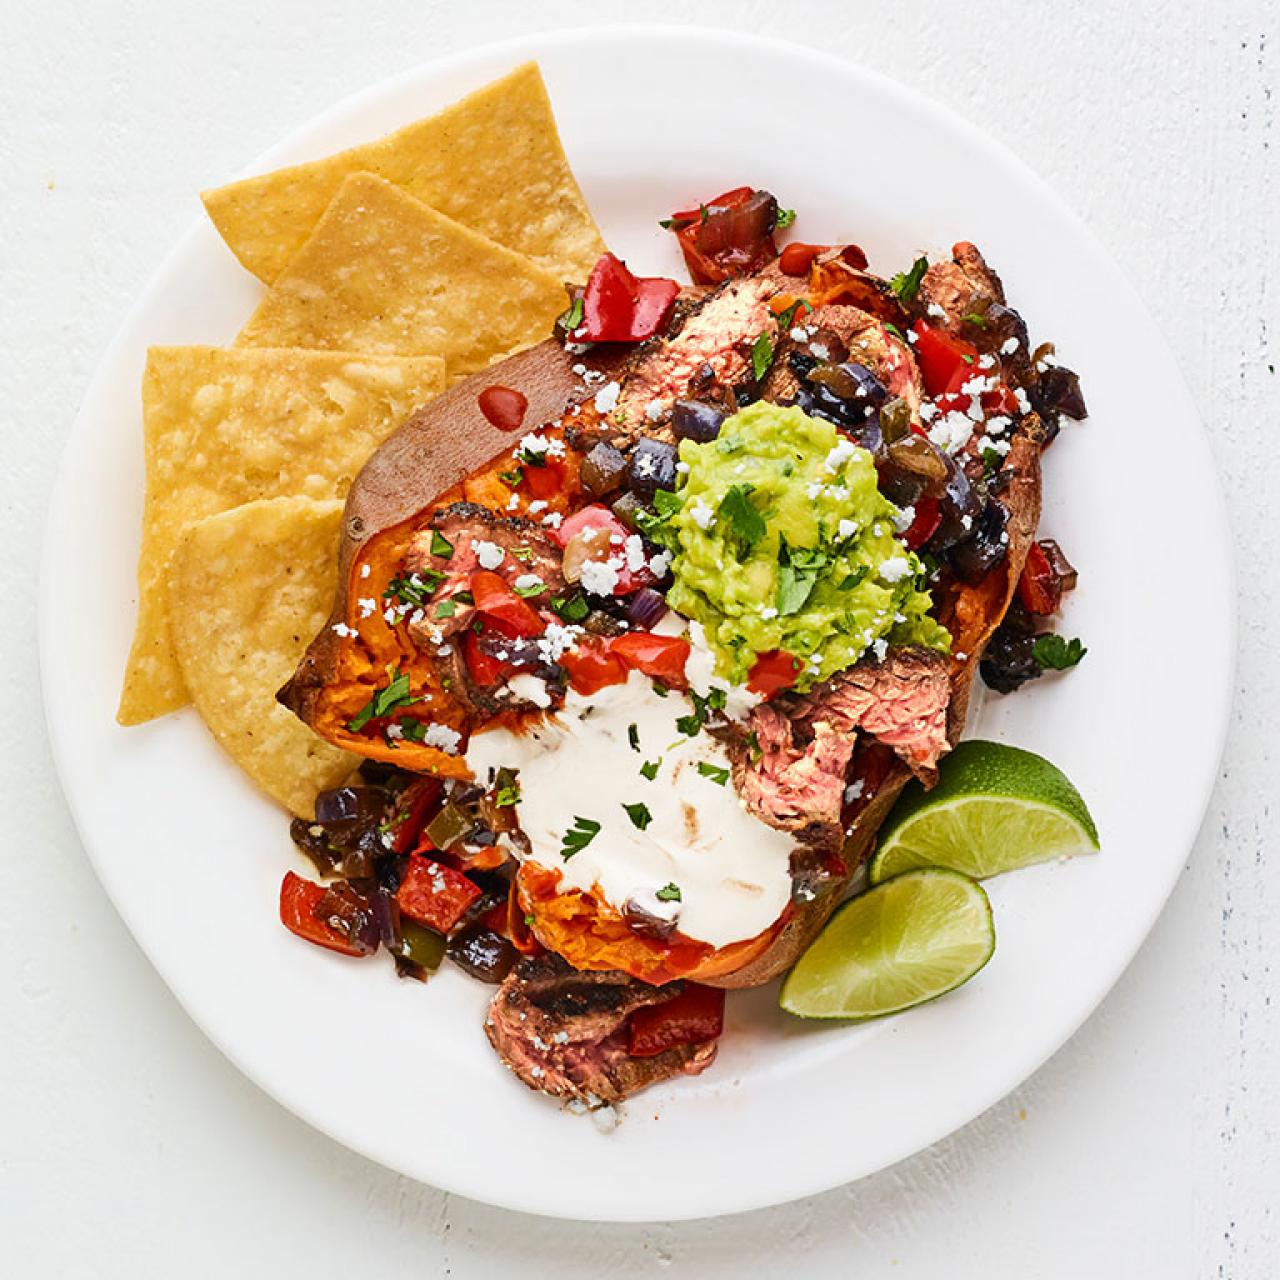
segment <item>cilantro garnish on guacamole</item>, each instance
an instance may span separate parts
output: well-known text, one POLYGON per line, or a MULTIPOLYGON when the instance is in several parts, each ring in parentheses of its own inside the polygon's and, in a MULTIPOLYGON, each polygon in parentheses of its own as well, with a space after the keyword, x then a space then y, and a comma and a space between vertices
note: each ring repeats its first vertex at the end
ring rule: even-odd
POLYGON ((744 683, 759 653, 782 649, 804 663, 796 687, 802 691, 857 661, 870 649, 913 644, 948 651, 951 637, 928 613, 932 600, 919 585, 924 565, 894 534, 900 511, 879 493, 872 455, 838 433, 833 425, 794 408, 757 402, 726 421, 716 442, 680 444, 680 458, 689 467, 679 503, 667 520, 676 553, 668 605, 701 624, 717 660, 717 673, 734 683, 744 683))

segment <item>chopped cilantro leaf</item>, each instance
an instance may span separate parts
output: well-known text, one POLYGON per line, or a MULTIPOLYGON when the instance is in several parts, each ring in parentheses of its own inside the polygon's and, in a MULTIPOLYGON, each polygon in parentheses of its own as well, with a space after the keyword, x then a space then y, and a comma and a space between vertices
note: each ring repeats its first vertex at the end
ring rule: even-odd
POLYGON ((568 597, 557 597, 551 601, 551 607, 554 612, 565 621, 571 623, 579 623, 587 617, 590 611, 590 607, 584 597, 578 594, 568 597))
POLYGON ((906 337, 898 327, 889 321, 882 321, 883 327, 900 341, 905 342, 907 341, 906 337))
POLYGON ((495 794, 494 803, 496 807, 507 807, 517 805, 520 799, 520 791, 517 785, 512 784, 500 787, 495 794))
POLYGON ((454 550, 454 546, 437 531, 433 531, 430 546, 431 554, 447 559, 452 557, 454 550))
POLYGON ((985 316, 977 312, 972 312, 966 314, 962 317, 963 321, 970 324, 985 330, 987 327, 987 322, 985 316))
POLYGON ((668 883, 667 885, 656 891, 655 897, 660 901, 666 902, 671 901, 678 902, 682 901, 681 891, 677 885, 673 883, 668 883))
POLYGON ((761 381, 768 372, 773 358, 773 345, 768 333, 762 332, 755 340, 751 349, 752 368, 754 377, 757 382, 761 381))
POLYGON ((416 743, 424 742, 428 726, 414 717, 403 717, 398 722, 402 730, 404 739, 416 743))
POLYGON ((375 691, 369 700, 346 726, 352 732, 360 732, 372 719, 385 716, 398 707, 408 705, 412 700, 410 696, 410 683, 408 674, 388 668, 388 685, 375 691))
POLYGON ((786 229, 793 225, 796 219, 796 210, 792 209, 783 209, 779 208, 774 226, 778 229, 786 229))
POLYGON ((754 491, 750 485, 736 484, 729 487, 719 504, 717 514, 731 529, 742 556, 763 537, 766 531, 766 522, 750 501, 750 494, 754 491))
POLYGON ((655 780, 661 765, 661 759, 654 761, 645 761, 641 766, 639 771, 643 777, 651 781, 655 780))
POLYGON ((562 838, 561 856, 566 861, 584 849, 599 833, 601 827, 599 822, 579 816, 575 816, 573 826, 565 832, 562 838))
POLYGON ((631 723, 628 727, 628 739, 631 749, 638 752, 640 750, 638 728, 637 724, 631 723))
POLYGON ((643 802, 639 802, 631 804, 623 803, 623 807, 633 825, 638 829, 642 831, 646 829, 652 820, 651 812, 643 802))
POLYGON ((846 577, 841 583, 839 589, 842 591, 849 591, 854 589, 864 581, 869 574, 869 568, 866 566, 860 566, 846 577))
POLYGON ((982 458, 985 476, 990 477, 1000 470, 1003 460, 1001 454, 995 449, 988 446, 982 450, 982 458))
POLYGON ((1071 668, 1078 664, 1088 651, 1079 638, 1067 640, 1059 635, 1051 633, 1037 636, 1033 642, 1032 651, 1035 660, 1042 669, 1059 671, 1071 668))
POLYGON ((523 470, 518 467, 510 471, 502 471, 498 473, 498 477, 505 484, 512 488, 518 487, 523 479, 523 470))
POLYGON ((416 607, 424 606, 431 594, 445 578, 446 574, 433 570, 421 570, 411 574, 393 577, 383 595, 383 599, 394 600, 401 604, 416 607))
POLYGON ((717 784, 723 786, 728 782, 730 772, 727 767, 718 766, 705 762, 697 762, 697 770, 700 775, 708 778, 717 784))
POLYGON ((818 549, 790 548, 784 538, 780 545, 778 584, 776 607, 780 616, 784 617, 796 614, 804 607, 816 585, 819 575, 829 562, 829 556, 818 549))
POLYGON ((890 281, 890 287, 897 296, 904 302, 910 302, 915 298, 929 264, 927 257, 921 256, 915 260, 912 266, 907 272, 895 274, 890 281))
POLYGON ((534 557, 534 553, 531 547, 517 547, 512 549, 508 552, 512 557, 524 563, 528 563, 532 561, 534 557))

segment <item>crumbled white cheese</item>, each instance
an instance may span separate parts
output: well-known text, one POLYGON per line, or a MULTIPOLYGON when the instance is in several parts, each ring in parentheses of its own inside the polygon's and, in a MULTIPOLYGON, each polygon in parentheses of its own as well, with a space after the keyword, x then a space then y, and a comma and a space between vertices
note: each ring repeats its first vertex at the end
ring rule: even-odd
POLYGON ((339 622, 333 625, 332 629, 334 633, 343 638, 351 638, 356 637, 359 633, 357 629, 342 622, 339 622))
POLYGON ((594 398, 594 404, 597 411, 603 414, 612 413, 617 407, 620 391, 620 385, 616 380, 608 383, 597 392, 594 398))
POLYGON ((536 642, 537 647, 542 658, 549 663, 556 663, 562 655, 574 647, 579 636, 583 634, 582 628, 575 626, 550 623, 543 634, 536 642))
POLYGON ((778 609, 773 606, 764 606, 759 611, 760 617, 764 620, 772 620, 778 616, 778 609))
POLYGON ((669 570, 673 556, 671 551, 661 551, 649 559, 649 570, 658 578, 662 578, 669 570))
POLYGON ((403 738, 404 734, 404 728, 397 722, 392 722, 386 726, 386 737, 390 740, 398 740, 403 738))
POLYGON ((839 521, 837 528, 837 535, 841 540, 851 538, 856 534, 858 526, 853 519, 844 518, 839 521))
POLYGON ((700 496, 690 509, 690 515, 696 525, 703 530, 708 530, 715 517, 714 509, 700 496))
POLYGON ((810 346, 810 351, 813 356, 819 360, 824 361, 830 359, 830 350, 828 346, 822 343, 813 342, 810 346))
POLYGON ((367 564, 362 565, 360 575, 362 579, 367 579, 371 574, 371 566, 367 564))
POLYGON ((928 437, 932 443, 950 453, 956 453, 966 445, 973 434, 974 423, 967 415, 956 411, 951 411, 929 428, 928 437))
POLYGON ((562 523, 563 517, 561 513, 557 512, 550 512, 543 516, 541 522, 543 526, 558 529, 562 523))
POLYGON ((883 561, 879 569, 879 576, 883 582, 895 583, 911 575, 911 566, 907 558, 903 556, 892 556, 883 561))
POLYGON ((930 302, 926 309, 928 314, 937 318, 946 319, 946 311, 936 302, 930 302))
POLYGON ((655 459, 650 453, 641 453, 635 460, 635 466, 637 474, 641 477, 652 477, 655 469, 655 459))
POLYGON ((1002 343, 1000 350, 1001 354, 1008 355, 1012 355, 1018 350, 1020 343, 1017 337, 1011 336, 1002 343))
POLYGON ((865 780, 861 778, 850 784, 845 788, 844 797, 845 803, 850 803, 861 798, 865 789, 865 780))
POLYGON ((887 642, 884 638, 880 638, 873 642, 871 647, 875 655, 877 662, 883 662, 886 656, 888 646, 887 642))
POLYGON ((612 595, 618 584, 619 574, 613 564, 587 560, 581 565, 580 578, 582 588, 591 594, 605 596, 612 595))
POLYGON ((514 581, 513 586, 518 591, 532 591, 536 588, 545 585, 542 578, 533 573, 526 573, 518 576, 514 581))
POLYGON ((528 507, 528 514, 533 515, 538 514, 546 510, 549 504, 546 500, 539 499, 530 503, 528 507))
POLYGON ((423 739, 424 744, 442 751, 448 754, 457 754, 461 741, 461 736, 459 732, 445 725, 437 723, 432 723, 426 727, 423 739))
POLYGON ((1031 411, 1031 404, 1023 388, 1019 387, 1014 390, 1015 398, 1021 413, 1026 414, 1031 411))
POLYGON ((997 415, 988 420, 986 427, 987 433, 992 436, 998 436, 1003 434, 1007 429, 1013 425, 1012 419, 1005 415, 997 415))
POLYGON ((518 451, 530 458, 544 455, 547 451, 549 442, 546 438, 533 433, 524 436, 520 441, 518 451))
POLYGON ((902 507, 894 521, 895 531, 899 533, 905 532, 915 521, 916 511, 914 506, 910 505, 902 507))
POLYGON ((646 405, 645 412, 646 419, 650 422, 657 422, 663 417, 665 410, 664 402, 659 399, 653 399, 646 405))
POLYGON ((855 455, 857 447, 851 440, 841 437, 829 452, 825 461, 826 470, 832 473, 837 473, 849 459, 855 455))
POLYGON ((647 559, 643 539, 637 534, 632 534, 626 538, 624 546, 627 569, 634 574, 640 572, 646 567, 647 559))
POLYGON ((357 600, 360 618, 368 618, 377 610, 377 601, 369 597, 364 597, 357 600))
POLYGON ((481 567, 488 570, 495 570, 501 565, 505 557, 505 553, 501 547, 494 543, 483 539, 473 539, 472 548, 481 567))

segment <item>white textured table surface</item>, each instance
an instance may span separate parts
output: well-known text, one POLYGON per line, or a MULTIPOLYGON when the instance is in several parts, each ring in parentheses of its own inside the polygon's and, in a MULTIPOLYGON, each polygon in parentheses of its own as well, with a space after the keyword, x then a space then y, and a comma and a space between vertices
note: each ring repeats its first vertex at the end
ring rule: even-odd
MULTIPOLYGON (((7 829, 0 925, 0 1253, 22 1276, 578 1276, 1023 1278, 1274 1277, 1280 1264, 1280 1036, 1270 1006, 1280 946, 1274 732, 1280 709, 1276 667, 1280 400, 1273 335, 1280 330, 1280 172, 1277 168, 1280 13, 1265 0, 1113 5, 781 2, 623 3, 288 0, 3 3, 0 54, 0 264, 0 428, 4 443, 0 748, 7 829), (309 1130, 248 1084, 193 1027, 137 950, 98 886, 63 805, 43 737, 34 638, 39 535, 58 453, 94 364, 137 293, 198 208, 195 194, 340 97, 408 66, 478 42, 537 29, 646 17, 681 22, 696 19, 837 49, 936 97, 1016 149, 1083 215, 1129 270, 1179 355, 1210 432, 1230 499, 1241 569, 1239 692, 1219 787, 1187 870, 1138 961, 1076 1038, 1024 1087, 948 1141, 870 1180, 772 1212, 678 1226, 616 1227, 543 1222, 465 1202, 391 1175, 309 1130)), ((1150 619, 1151 644, 1185 648, 1189 678, 1195 671, 1194 583, 1187 617, 1150 619)), ((1196 523, 1173 492, 1166 496, 1171 556, 1196 523)), ((849 163, 875 166, 875 138, 852 127, 849 163)), ((68 625, 92 625, 75 617, 75 583, 65 584, 68 625)))

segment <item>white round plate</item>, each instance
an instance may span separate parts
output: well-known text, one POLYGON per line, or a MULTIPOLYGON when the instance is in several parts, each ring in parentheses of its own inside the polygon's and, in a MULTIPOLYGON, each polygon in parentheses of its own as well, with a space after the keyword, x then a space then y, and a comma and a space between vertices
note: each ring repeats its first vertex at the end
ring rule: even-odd
POLYGON ((990 884, 1000 942, 993 962, 965 988, 917 1011, 865 1026, 807 1025, 779 1013, 773 988, 731 997, 720 1057, 710 1071, 636 1097, 610 1136, 528 1091, 504 1071, 480 1030, 489 990, 448 965, 426 985, 396 980, 385 957, 358 964, 300 943, 277 923, 277 888, 285 867, 303 869, 288 840, 286 819, 225 760, 191 710, 127 731, 113 720, 132 625, 143 478, 139 388, 147 345, 231 341, 261 292, 205 221, 188 232, 139 301, 97 371, 66 450, 48 526, 40 607, 44 691, 55 756, 79 829, 105 887, 146 954, 192 1017, 245 1074, 314 1126, 379 1162, 441 1188, 519 1210, 584 1219, 677 1219, 754 1209, 821 1191, 907 1157, 969 1121, 1029 1075, 1070 1036, 1113 984, 1147 934, 1189 852, 1212 787, 1228 714, 1235 631, 1229 541, 1209 449, 1173 360, 1131 286, 1089 233, 1020 161, 939 106, 868 71, 810 50, 708 31, 633 26, 532 37, 436 62, 349 99, 256 161, 253 172, 321 156, 428 114, 531 56, 541 60, 568 153, 609 243, 645 273, 678 274, 677 248, 656 223, 672 209, 743 182, 766 187, 799 212, 797 239, 858 241, 885 273, 969 238, 986 252, 1038 341, 1049 339, 1082 377, 1092 419, 1066 428, 1047 456, 1044 533, 1058 538, 1082 573, 1063 626, 1090 646, 1079 669, 975 706, 968 732, 1038 750, 1065 768, 1091 805, 1105 846, 1101 855, 1009 875, 990 884), (1185 626, 1187 584, 1195 584, 1193 652, 1170 641, 1185 626), (1176 509, 1197 513, 1192 537, 1173 522, 1176 509))

